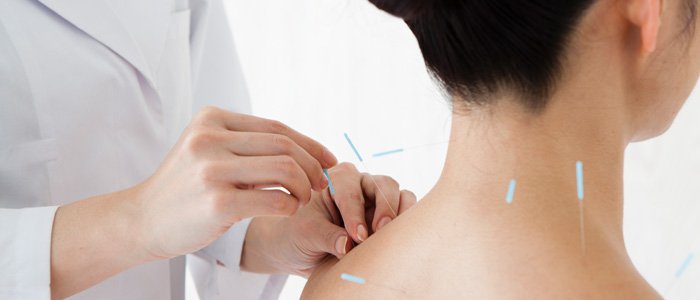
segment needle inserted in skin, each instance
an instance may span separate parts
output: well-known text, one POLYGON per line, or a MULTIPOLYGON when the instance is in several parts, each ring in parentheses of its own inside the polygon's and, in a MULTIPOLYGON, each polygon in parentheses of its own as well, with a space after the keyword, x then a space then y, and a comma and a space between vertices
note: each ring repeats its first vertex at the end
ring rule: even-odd
POLYGON ((396 213, 391 206, 391 205, 388 201, 388 200, 382 191, 374 178, 371 174, 373 174, 371 172, 364 163, 365 162, 361 162, 365 169, 370 175, 368 175, 372 181, 373 181, 379 192, 384 199, 392 213, 395 219, 397 216, 397 214, 396 213))
POLYGON ((344 273, 341 274, 341 279, 347 281, 356 283, 361 284, 366 284, 375 286, 391 290, 405 294, 407 293, 405 291, 390 287, 383 285, 370 282, 368 282, 363 278, 344 273))
POLYGON ((583 189, 583 179, 582 162, 577 160, 576 166, 577 182, 577 186, 579 202, 580 219, 581 241, 582 251, 585 257, 585 235, 584 226, 583 203, 584 194, 583 189))
POLYGON ((355 276, 344 273, 341 274, 341 279, 361 284, 365 284, 365 279, 355 276))
POLYGON ((372 174, 368 167, 367 167, 359 153, 346 132, 344 135, 347 141, 365 169, 370 175, 369 176, 370 178, 374 183, 381 196, 385 199, 384 200, 393 214, 394 218, 398 217, 397 216, 396 212, 394 210, 386 197, 382 191, 374 178, 371 174, 372 174))
POLYGON ((516 184, 516 180, 514 179, 513 178, 510 182, 507 196, 506 201, 508 204, 512 203, 513 197, 516 184))

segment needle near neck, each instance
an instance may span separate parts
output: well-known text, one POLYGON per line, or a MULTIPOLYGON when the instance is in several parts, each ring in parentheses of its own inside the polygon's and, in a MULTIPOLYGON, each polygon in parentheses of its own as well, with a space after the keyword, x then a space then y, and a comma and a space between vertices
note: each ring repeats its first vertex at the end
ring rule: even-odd
POLYGON ((625 249, 622 234, 623 188, 622 177, 625 146, 624 117, 622 109, 580 108, 572 107, 570 102, 554 101, 543 112, 533 113, 522 109, 513 101, 504 99, 490 108, 469 111, 456 106, 453 118, 451 141, 443 173, 435 188, 426 196, 426 200, 440 202, 461 212, 461 216, 473 224, 487 224, 491 226, 516 226, 521 230, 534 230, 536 235, 547 232, 571 242, 577 241, 580 250, 579 219, 580 212, 577 186, 576 161, 583 161, 585 186, 584 210, 587 234, 591 234, 590 243, 602 242, 614 244, 616 248, 625 249), (517 180, 510 205, 506 200, 511 180, 517 180))

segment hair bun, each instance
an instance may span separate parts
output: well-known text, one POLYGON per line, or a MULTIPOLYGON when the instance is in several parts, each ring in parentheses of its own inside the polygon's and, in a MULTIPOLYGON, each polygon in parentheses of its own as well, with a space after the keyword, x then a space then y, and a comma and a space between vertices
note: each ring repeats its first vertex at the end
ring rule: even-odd
POLYGON ((409 20, 414 18, 421 14, 424 10, 429 2, 437 1, 435 0, 368 0, 378 8, 388 13, 405 20, 409 20))

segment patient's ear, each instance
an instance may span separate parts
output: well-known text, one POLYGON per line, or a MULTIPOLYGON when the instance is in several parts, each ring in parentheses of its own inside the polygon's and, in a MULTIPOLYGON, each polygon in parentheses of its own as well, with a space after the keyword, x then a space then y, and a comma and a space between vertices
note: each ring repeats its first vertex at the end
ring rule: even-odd
POLYGON ((646 56, 654 51, 657 43, 659 30, 661 23, 661 19, 663 0, 619 0, 623 14, 631 24, 639 29, 641 45, 640 43, 639 54, 642 56, 646 56))

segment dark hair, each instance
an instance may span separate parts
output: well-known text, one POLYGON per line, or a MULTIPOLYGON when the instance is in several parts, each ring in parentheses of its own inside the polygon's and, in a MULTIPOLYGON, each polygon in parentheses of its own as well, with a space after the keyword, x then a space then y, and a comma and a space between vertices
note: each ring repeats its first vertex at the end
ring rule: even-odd
MULTIPOLYGON (((535 112, 544 109, 560 74, 564 51, 573 30, 594 0, 369 0, 377 7, 391 14, 404 19, 416 37, 428 69, 448 94, 458 96, 471 104, 489 104, 492 97, 500 92, 511 91, 519 92, 523 106, 535 112)), ((688 0, 688 8, 694 18, 696 0, 688 0)))

